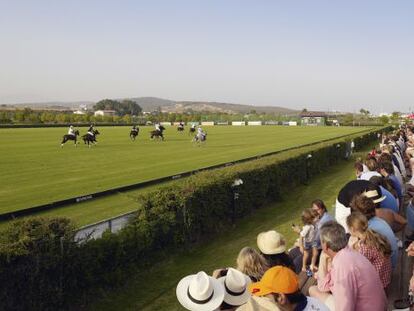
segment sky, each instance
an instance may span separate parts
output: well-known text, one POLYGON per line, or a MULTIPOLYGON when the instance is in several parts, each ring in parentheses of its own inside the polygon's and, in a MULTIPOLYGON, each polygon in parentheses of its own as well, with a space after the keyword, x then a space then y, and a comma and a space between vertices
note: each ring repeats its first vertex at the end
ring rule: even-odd
POLYGON ((358 111, 363 108, 375 113, 414 110, 414 1, 408 0, 389 1, 375 0, 322 1, 318 0, 294 1, 260 0, 252 1, 215 0, 167 1, 43 0, 0 0, 0 103, 51 101, 95 101, 105 98, 116 98, 150 96, 178 100, 213 101, 258 105, 282 106, 296 109, 358 111))

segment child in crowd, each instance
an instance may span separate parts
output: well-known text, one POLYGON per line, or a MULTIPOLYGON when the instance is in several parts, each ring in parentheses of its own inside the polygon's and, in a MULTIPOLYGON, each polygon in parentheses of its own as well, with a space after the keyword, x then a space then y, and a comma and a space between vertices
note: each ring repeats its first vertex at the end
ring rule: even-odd
POLYGON ((301 235, 299 240, 301 247, 303 250, 302 271, 308 271, 307 266, 308 261, 311 256, 311 262, 310 269, 313 273, 317 271, 316 259, 317 261, 318 253, 317 244, 315 239, 316 235, 316 226, 318 219, 319 221, 317 214, 310 208, 308 208, 303 211, 302 216, 302 221, 304 225, 301 230, 298 226, 294 225, 293 230, 301 235))
POLYGON ((356 243, 352 245, 353 248, 363 255, 370 261, 377 271, 384 289, 390 284, 392 271, 391 258, 391 247, 387 239, 383 236, 368 228, 368 220, 361 212, 353 212, 347 219, 347 224, 352 237, 356 238, 356 243))

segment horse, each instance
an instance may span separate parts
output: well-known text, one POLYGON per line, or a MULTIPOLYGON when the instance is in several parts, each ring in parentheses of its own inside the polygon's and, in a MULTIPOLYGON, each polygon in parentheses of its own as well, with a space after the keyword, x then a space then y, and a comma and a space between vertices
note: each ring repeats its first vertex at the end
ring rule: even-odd
POLYGON ((78 130, 75 130, 74 134, 76 135, 70 135, 68 134, 64 135, 61 143, 61 147, 63 147, 64 144, 69 140, 74 140, 75 147, 77 147, 77 136, 80 135, 78 130))
POLYGON ((88 146, 89 148, 92 143, 95 144, 97 143, 96 136, 100 134, 101 133, 97 130, 93 130, 93 135, 92 135, 88 133, 82 136, 82 138, 85 144, 89 145, 88 146))
POLYGON ((165 129, 165 127, 161 125, 159 128, 159 132, 158 130, 151 131, 150 133, 150 137, 151 139, 158 138, 162 138, 160 139, 164 140, 163 132, 165 129))
POLYGON ((194 142, 199 144, 200 145, 201 143, 205 143, 207 138, 207 133, 204 133, 204 135, 200 135, 200 138, 198 134, 194 136, 193 141, 194 142))
POLYGON ((196 132, 196 128, 194 127, 190 127, 188 135, 190 136, 192 134, 196 132))
POLYGON ((180 126, 180 124, 177 128, 178 133, 179 132, 183 132, 184 130, 184 126, 180 126))
POLYGON ((130 135, 129 135, 131 140, 135 141, 137 136, 138 136, 139 132, 139 128, 136 128, 136 130, 132 130, 130 131, 130 135))

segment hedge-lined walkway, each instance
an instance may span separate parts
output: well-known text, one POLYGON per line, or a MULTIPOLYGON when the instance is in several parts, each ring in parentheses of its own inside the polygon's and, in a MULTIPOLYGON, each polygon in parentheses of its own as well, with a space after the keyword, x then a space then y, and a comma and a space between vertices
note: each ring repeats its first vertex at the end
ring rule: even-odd
POLYGON ((239 251, 245 246, 251 246, 256 247, 256 237, 259 232, 272 229, 276 229, 287 237, 288 244, 292 244, 296 236, 292 234, 291 227, 292 222, 300 224, 300 214, 304 207, 308 206, 313 199, 318 198, 323 199, 329 208, 333 207, 338 191, 348 181, 355 178, 352 167, 354 162, 350 160, 329 168, 329 172, 325 172, 312 179, 310 185, 297 187, 290 192, 291 197, 286 195, 284 201, 276 203, 255 211, 253 215, 238 221, 236 227, 216 238, 212 242, 196 248, 192 251, 184 254, 174 256, 153 266, 152 268, 134 275, 125 287, 112 292, 95 304, 89 307, 89 310, 182 310, 176 299, 175 292, 175 287, 177 283, 183 276, 203 270, 210 274, 215 268, 234 266, 239 251))

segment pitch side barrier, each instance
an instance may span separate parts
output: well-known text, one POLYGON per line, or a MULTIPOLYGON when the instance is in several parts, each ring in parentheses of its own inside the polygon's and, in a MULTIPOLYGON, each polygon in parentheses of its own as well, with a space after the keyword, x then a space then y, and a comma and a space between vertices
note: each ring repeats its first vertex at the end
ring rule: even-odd
POLYGON ((69 205, 83 202, 115 194, 121 192, 138 189, 182 178, 187 177, 202 171, 226 167, 245 162, 277 154, 284 152, 315 145, 321 143, 339 139, 371 132, 372 129, 365 130, 357 132, 315 142, 291 147, 276 151, 254 156, 233 161, 206 167, 173 175, 168 176, 128 185, 93 193, 71 198, 33 207, 0 214, 0 220, 9 220, 24 216, 32 215, 39 212, 50 210, 69 205))

